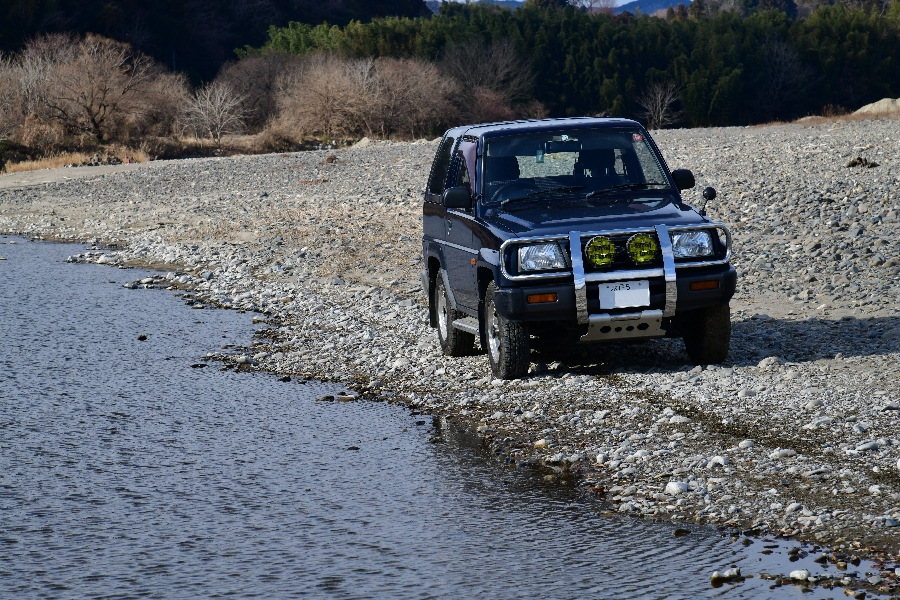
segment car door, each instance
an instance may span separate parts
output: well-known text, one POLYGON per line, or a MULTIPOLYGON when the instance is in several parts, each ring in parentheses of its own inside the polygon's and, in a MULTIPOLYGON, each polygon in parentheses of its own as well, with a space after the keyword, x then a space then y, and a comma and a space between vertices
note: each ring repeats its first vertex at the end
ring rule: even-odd
POLYGON ((426 189, 423 207, 423 234, 425 243, 432 241, 443 242, 446 237, 446 210, 442 203, 442 197, 448 178, 452 160, 455 138, 448 136, 442 140, 436 153, 426 189))
MULTIPOLYGON (((467 209, 446 209, 446 237, 445 254, 447 261, 448 276, 458 304, 473 311, 478 309, 476 258, 478 251, 473 242, 474 211, 471 207, 467 209)), ((452 186, 467 186, 474 197, 472 172, 474 174, 475 144, 464 139, 455 154, 451 170, 452 186)))

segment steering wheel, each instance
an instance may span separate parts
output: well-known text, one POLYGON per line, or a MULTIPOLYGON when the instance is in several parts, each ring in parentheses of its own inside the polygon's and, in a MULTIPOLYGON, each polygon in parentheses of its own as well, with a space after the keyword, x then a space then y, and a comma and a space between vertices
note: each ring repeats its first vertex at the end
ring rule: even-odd
POLYGON ((532 188, 537 190, 537 187, 531 179, 516 179, 500 186, 491 197, 489 202, 492 203, 500 196, 500 194, 506 190, 513 190, 521 188, 526 189, 532 188))

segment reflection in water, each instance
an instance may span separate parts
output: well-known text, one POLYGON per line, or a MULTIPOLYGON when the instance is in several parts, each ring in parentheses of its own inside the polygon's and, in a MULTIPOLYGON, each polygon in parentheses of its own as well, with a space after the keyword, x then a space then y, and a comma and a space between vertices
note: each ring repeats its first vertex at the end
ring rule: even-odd
POLYGON ((430 444, 431 421, 381 403, 318 403, 313 399, 336 386, 279 382, 275 377, 189 367, 220 344, 250 341, 250 316, 228 311, 189 311, 169 293, 130 291, 107 281, 134 280, 136 272, 58 262, 81 247, 20 242, 2 246, 0 269, 0 480, 0 596, 81 597, 91 595, 186 597, 219 595, 281 597, 681 598, 726 595, 730 597, 800 597, 798 588, 769 589, 771 582, 754 578, 718 589, 710 587, 709 574, 736 564, 747 573, 821 567, 805 560, 789 565, 779 553, 767 557, 726 540, 707 528, 675 539, 672 526, 600 515, 596 506, 579 503, 573 491, 540 485, 532 474, 499 466, 460 435, 445 435, 446 443, 430 444))

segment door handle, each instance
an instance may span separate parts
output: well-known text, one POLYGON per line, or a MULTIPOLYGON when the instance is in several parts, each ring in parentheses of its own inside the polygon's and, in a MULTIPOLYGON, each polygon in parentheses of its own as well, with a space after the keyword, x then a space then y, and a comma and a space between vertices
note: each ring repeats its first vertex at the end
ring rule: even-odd
POLYGON ((449 231, 452 227, 452 223, 451 219, 447 218, 446 222, 447 224, 447 230, 449 231))

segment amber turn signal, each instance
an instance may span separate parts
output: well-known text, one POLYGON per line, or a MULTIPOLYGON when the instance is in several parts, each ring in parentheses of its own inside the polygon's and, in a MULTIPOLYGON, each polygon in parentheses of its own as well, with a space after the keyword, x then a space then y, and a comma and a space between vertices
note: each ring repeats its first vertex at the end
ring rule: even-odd
POLYGON ((545 294, 532 294, 526 296, 526 300, 528 304, 545 303, 549 303, 558 301, 558 295, 555 293, 547 293, 545 294))
POLYGON ((691 291, 713 290, 719 288, 719 280, 708 280, 704 281, 691 282, 689 287, 691 291))

